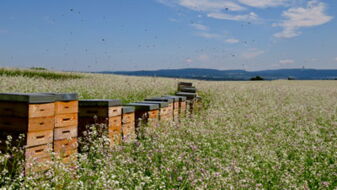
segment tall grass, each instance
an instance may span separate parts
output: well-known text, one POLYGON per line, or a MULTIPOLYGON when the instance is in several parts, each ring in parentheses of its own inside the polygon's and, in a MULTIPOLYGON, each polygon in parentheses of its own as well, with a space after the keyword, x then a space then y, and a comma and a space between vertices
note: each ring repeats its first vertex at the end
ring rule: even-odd
POLYGON ((10 69, 0 68, 0 76, 12 76, 10 77, 20 76, 32 78, 41 78, 48 79, 61 80, 74 79, 78 79, 83 78, 83 76, 79 74, 69 73, 59 73, 55 72, 47 71, 41 68, 33 68, 29 70, 14 69, 10 69))
MULTIPOLYGON (((80 154, 75 169, 55 162, 53 168, 46 173, 27 176, 19 175, 15 178, 0 174, 4 189, 26 188, 31 189, 336 189, 337 185, 337 142, 337 84, 332 81, 283 81, 261 82, 215 82, 193 81, 205 98, 205 105, 209 107, 192 118, 183 119, 181 123, 165 124, 157 128, 144 128, 144 138, 134 143, 126 144, 110 149, 106 149, 104 138, 92 137, 90 152, 80 154)), ((173 79, 150 78, 101 75, 90 75, 90 79, 86 78, 58 83, 54 81, 22 77, 0 77, 1 91, 19 91, 28 92, 51 91, 74 91, 79 93, 81 97, 112 98, 126 97, 136 100, 151 96, 174 92, 177 81, 173 79)), ((5 160, 6 155, 0 155, 0 162, 5 160)))

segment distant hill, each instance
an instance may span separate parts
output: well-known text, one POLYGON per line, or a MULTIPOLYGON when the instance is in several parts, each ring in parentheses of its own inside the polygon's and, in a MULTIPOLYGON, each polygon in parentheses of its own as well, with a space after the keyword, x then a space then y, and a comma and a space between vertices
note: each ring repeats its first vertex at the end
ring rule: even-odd
POLYGON ((273 70, 255 71, 233 70, 226 70, 206 69, 202 69, 192 68, 190 69, 170 69, 166 70, 144 71, 118 71, 114 72, 106 71, 99 72, 97 73, 110 74, 114 74, 136 76, 155 76, 159 77, 182 78, 192 79, 209 80, 215 80, 219 81, 226 80, 249 80, 253 77, 260 76, 267 80, 287 79, 289 78, 297 80, 333 80, 337 79, 337 70, 330 70, 308 69, 285 69, 273 70))

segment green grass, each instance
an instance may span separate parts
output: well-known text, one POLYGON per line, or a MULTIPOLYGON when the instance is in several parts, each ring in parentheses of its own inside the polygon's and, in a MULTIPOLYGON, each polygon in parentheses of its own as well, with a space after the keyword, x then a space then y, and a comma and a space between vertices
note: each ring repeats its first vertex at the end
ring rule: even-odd
MULTIPOLYGON (((49 172, 25 177, 20 171, 12 178, 4 169, 0 174, 0 182, 3 189, 92 189, 337 189, 337 142, 337 84, 333 81, 279 81, 257 82, 218 82, 192 81, 203 97, 203 103, 206 108, 191 118, 184 119, 178 124, 165 124, 157 128, 144 128, 144 138, 134 143, 122 145, 113 149, 108 149, 104 144, 106 139, 96 137, 94 131, 91 136, 91 145, 90 152, 79 154, 76 170, 55 162, 49 172)), ((87 74, 83 79, 59 81, 18 76, 12 77, 0 76, 1 92, 78 92, 81 98, 119 98, 125 101, 137 101, 147 97, 169 94, 175 91, 178 80, 172 79, 87 74)), ((4 153, 0 158, 0 163, 4 163, 7 157, 4 153)))
POLYGON ((32 68, 31 70, 11 69, 0 68, 0 76, 20 76, 32 78, 40 78, 56 80, 78 79, 83 78, 83 76, 79 74, 67 73, 60 73, 48 71, 42 68, 32 68))

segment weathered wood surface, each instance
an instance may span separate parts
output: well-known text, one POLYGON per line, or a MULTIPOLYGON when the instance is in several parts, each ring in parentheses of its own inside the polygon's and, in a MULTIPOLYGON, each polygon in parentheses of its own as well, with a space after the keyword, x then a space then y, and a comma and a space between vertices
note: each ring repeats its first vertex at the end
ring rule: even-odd
POLYGON ((70 113, 66 114, 59 114, 55 115, 55 125, 56 129, 58 127, 77 126, 78 124, 78 114, 76 113, 70 113))
POLYGON ((70 127, 55 128, 54 131, 54 141, 57 140, 67 139, 75 137, 77 137, 78 133, 78 127, 76 126, 68 126, 70 127))

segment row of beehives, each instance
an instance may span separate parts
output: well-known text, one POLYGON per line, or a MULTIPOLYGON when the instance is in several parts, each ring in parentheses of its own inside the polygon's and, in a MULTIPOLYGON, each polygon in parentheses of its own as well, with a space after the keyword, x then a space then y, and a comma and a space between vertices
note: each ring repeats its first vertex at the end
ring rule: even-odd
POLYGON ((131 141, 136 139, 140 128, 144 124, 151 126, 157 126, 160 121, 179 121, 180 117, 192 112, 195 105, 198 99, 195 88, 189 83, 178 83, 178 91, 175 96, 168 96, 149 98, 141 102, 131 103, 124 105, 118 100, 93 99, 91 100, 78 100, 77 94, 65 94, 43 93, 26 94, 18 93, 0 93, 0 150, 5 151, 7 146, 4 142, 9 135, 16 141, 22 133, 24 137, 20 144, 24 146, 25 154, 25 168, 31 170, 36 162, 44 162, 52 159, 50 152, 55 152, 56 158, 65 163, 70 163, 76 159, 76 155, 79 149, 81 152, 81 143, 78 148, 78 137, 83 137, 88 131, 88 126, 95 124, 104 124, 106 131, 110 140, 111 145, 115 145, 125 141, 131 141))

